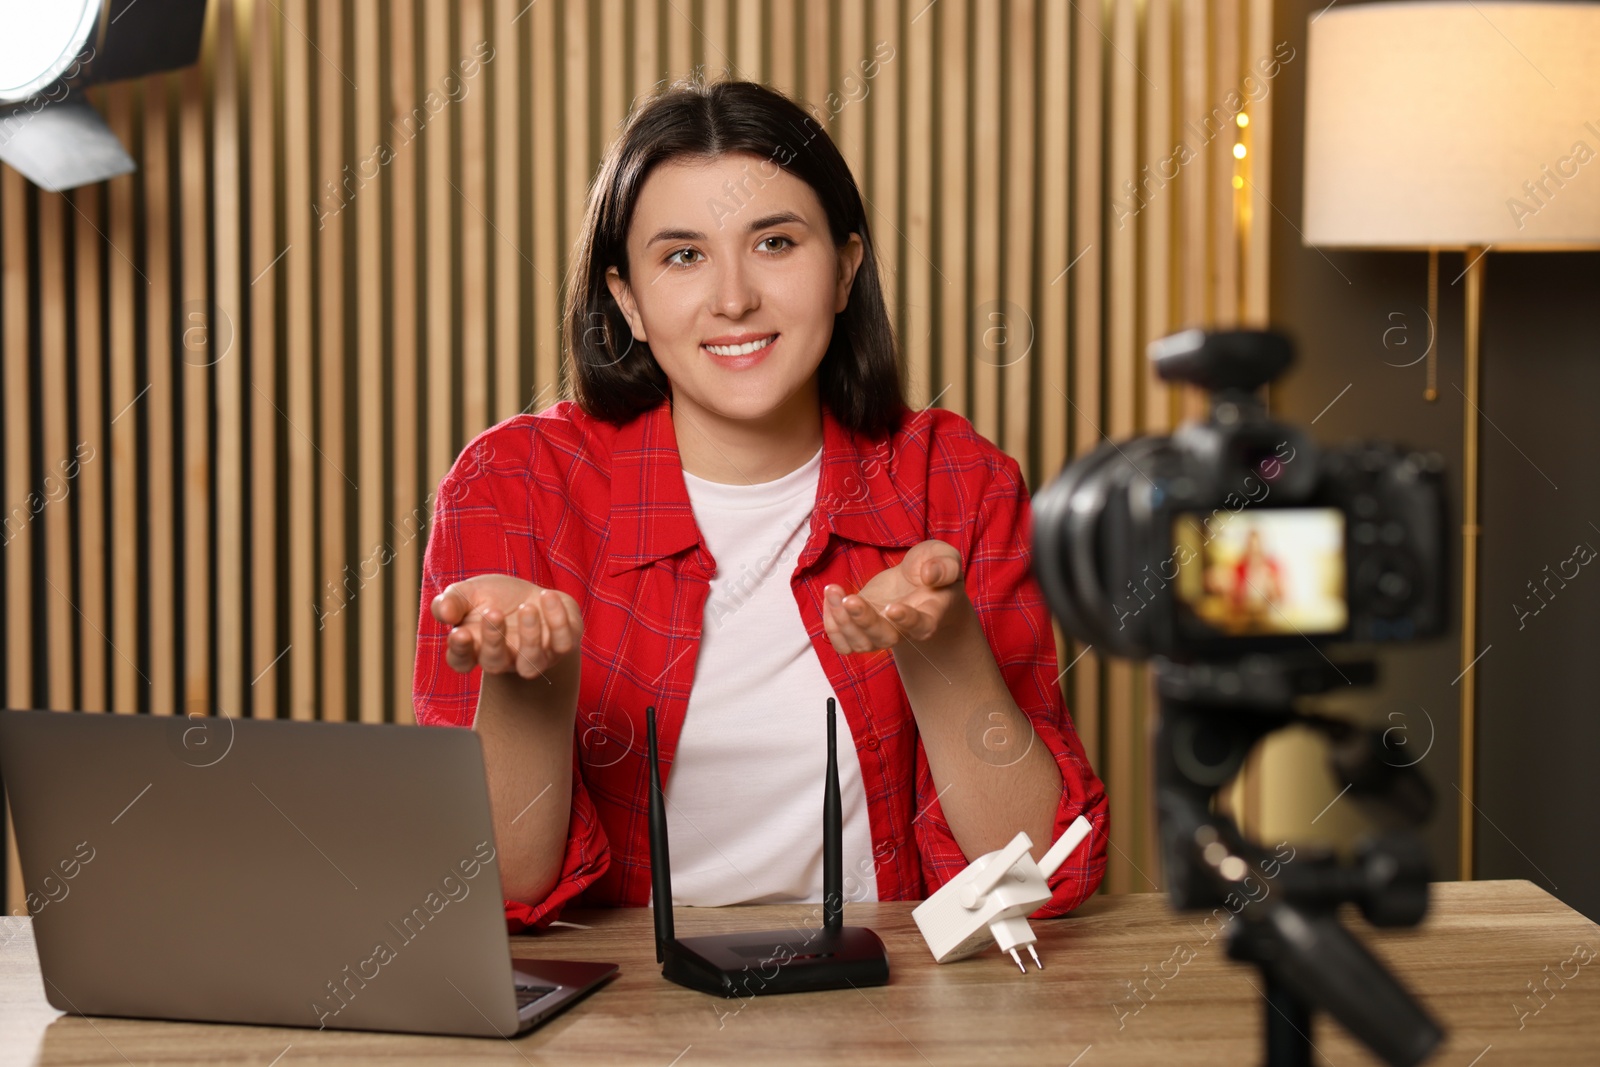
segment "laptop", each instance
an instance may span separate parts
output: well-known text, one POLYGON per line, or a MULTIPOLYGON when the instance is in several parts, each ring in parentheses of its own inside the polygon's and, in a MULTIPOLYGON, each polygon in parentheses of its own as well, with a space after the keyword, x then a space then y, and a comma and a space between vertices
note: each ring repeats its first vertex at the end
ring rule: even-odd
POLYGON ((509 952, 480 739, 465 728, 3 710, 0 714, 0 771, 11 805, 26 894, 10 911, 31 914, 46 994, 53 1007, 76 1014, 401 1032, 508 1037, 537 1027, 618 973, 612 963, 514 959, 509 952))

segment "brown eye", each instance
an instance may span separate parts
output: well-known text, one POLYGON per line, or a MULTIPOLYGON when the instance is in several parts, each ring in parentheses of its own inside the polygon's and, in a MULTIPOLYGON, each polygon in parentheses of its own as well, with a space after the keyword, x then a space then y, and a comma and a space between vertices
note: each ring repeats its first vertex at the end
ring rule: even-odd
POLYGON ((698 251, 692 248, 685 247, 670 254, 667 258, 668 265, 690 265, 677 257, 687 254, 699 255, 698 251))
MULTIPOLYGON (((764 239, 760 244, 764 246, 771 242, 783 242, 785 247, 793 246, 793 242, 788 238, 783 236, 772 236, 764 239)), ((777 249, 776 251, 781 251, 784 249, 777 249)))

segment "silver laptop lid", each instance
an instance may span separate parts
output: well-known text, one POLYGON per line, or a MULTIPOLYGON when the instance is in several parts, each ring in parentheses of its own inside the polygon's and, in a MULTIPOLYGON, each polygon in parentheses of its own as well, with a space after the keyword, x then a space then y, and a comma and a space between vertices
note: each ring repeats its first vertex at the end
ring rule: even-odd
POLYGON ((480 743, 471 730, 400 726, 9 711, 0 714, 0 768, 11 805, 47 997, 60 1010, 89 1014, 455 1034, 510 1034, 518 1022, 480 743))

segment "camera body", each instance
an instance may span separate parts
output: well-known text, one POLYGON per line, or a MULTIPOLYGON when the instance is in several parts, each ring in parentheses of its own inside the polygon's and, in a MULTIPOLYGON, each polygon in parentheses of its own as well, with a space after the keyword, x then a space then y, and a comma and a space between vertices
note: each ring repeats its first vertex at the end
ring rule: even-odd
POLYGON ((1156 655, 1180 663, 1293 651, 1334 643, 1402 641, 1439 635, 1447 625, 1444 463, 1439 456, 1376 441, 1323 450, 1298 428, 1271 419, 1254 393, 1292 363, 1291 343, 1272 331, 1189 331, 1154 342, 1149 351, 1161 378, 1197 384, 1211 392, 1210 417, 1166 435, 1109 443, 1073 463, 1034 499, 1034 563, 1044 594, 1065 631, 1111 655, 1137 659, 1156 655))

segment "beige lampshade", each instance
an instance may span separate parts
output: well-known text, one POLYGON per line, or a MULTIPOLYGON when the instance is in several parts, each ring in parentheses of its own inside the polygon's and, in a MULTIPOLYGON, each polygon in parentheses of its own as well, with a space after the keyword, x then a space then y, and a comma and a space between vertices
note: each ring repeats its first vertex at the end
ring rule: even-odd
POLYGON ((1496 251, 1600 248, 1600 3, 1491 2, 1397 2, 1326 8, 1309 26, 1304 185, 1304 240, 1307 245, 1381 248, 1493 246, 1496 251))

